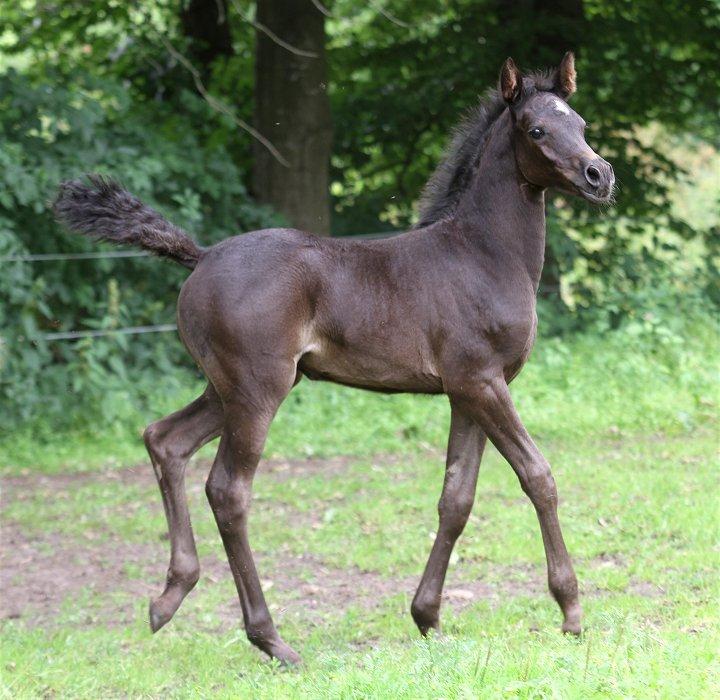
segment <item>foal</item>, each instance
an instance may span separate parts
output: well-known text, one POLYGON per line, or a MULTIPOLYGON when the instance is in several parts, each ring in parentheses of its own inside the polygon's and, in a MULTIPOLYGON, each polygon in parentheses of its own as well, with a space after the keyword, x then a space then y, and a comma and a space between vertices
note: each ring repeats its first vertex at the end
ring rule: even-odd
POLYGON ((536 332, 535 300, 543 262, 545 240, 544 193, 550 186, 597 203, 610 200, 614 182, 613 169, 584 142, 584 120, 565 102, 575 90, 574 57, 568 53, 553 73, 523 76, 510 58, 502 67, 499 87, 457 131, 444 160, 425 188, 418 229, 386 240, 358 241, 322 238, 293 229, 262 230, 234 237, 205 249, 115 183, 92 176, 89 185, 76 181, 63 184, 54 208, 59 219, 78 232, 113 242, 138 245, 194 270, 180 291, 177 314, 180 337, 210 382, 204 393, 187 407, 147 427, 144 437, 159 483, 171 538, 171 558, 164 592, 149 605, 153 632, 167 623, 199 578, 199 565, 184 489, 184 471, 190 456, 211 439, 222 437, 205 489, 224 544, 240 598, 247 636, 253 644, 285 664, 301 659, 279 636, 268 611, 246 533, 252 483, 271 421, 284 398, 303 376, 376 391, 447 394, 451 407, 451 424, 437 535, 410 611, 422 634, 438 629, 441 593, 451 552, 467 521, 473 503, 481 454, 488 437, 512 466, 537 512, 547 560, 549 588, 563 612, 563 631, 578 634, 582 628, 577 582, 558 522, 556 487, 549 467, 517 415, 507 386, 527 360, 536 332))

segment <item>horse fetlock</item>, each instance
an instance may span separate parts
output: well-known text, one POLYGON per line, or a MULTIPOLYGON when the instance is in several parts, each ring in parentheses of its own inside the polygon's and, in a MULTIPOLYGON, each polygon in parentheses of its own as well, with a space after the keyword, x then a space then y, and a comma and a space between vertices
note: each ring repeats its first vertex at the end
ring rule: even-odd
POLYGON ((268 617, 260 621, 255 621, 247 625, 245 630, 247 638, 252 644, 269 653, 271 653, 268 649, 281 640, 276 630, 271 618, 268 617))
POLYGON ((552 594, 563 610, 569 608, 578 602, 578 585, 576 576, 572 569, 566 570, 554 571, 550 572, 548 579, 549 587, 552 594))
POLYGON ((581 629, 582 609, 579 602, 578 586, 576 577, 573 571, 570 569, 557 572, 552 572, 549 578, 549 586, 552 594, 562 611, 564 619, 562 627, 562 632, 580 635, 581 629))
POLYGON ((174 563, 169 567, 167 575, 167 585, 170 586, 178 585, 189 591, 196 585, 200 577, 200 567, 197 558, 194 562, 190 561, 180 564, 174 563))

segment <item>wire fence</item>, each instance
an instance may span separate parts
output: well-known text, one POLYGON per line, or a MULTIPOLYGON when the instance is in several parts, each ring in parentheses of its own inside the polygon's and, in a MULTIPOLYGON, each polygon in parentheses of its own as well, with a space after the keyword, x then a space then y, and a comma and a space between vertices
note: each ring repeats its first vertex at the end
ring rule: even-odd
MULTIPOLYGON (((151 257, 151 253, 144 251, 100 251, 96 252, 70 253, 68 254, 60 253, 20 254, 0 256, 0 263, 13 262, 42 262, 109 259, 151 257)), ((355 234, 346 238, 370 239, 389 238, 402 232, 396 231, 389 231, 387 232, 379 232, 364 234, 355 234)))
MULTIPOLYGON (((29 342, 75 340, 116 335, 134 335, 152 333, 177 332, 177 324, 157 324, 150 325, 123 327, 111 329, 83 330, 74 330, 45 333, 27 339, 29 342)), ((51 262, 151 257, 151 254, 145 251, 99 251, 95 252, 65 254, 59 253, 47 253, 0 256, 0 263, 17 262, 51 262)), ((347 238, 370 239, 390 238, 403 232, 389 231, 352 235, 347 238)), ((540 292, 557 292, 559 287, 555 285, 541 285, 540 292)))
POLYGON ((35 262, 58 261, 89 260, 111 259, 118 258, 128 258, 149 257, 150 253, 143 251, 108 251, 106 252, 95 252, 64 254, 54 254, 56 253, 42 254, 10 255, 0 256, 0 263, 9 262, 35 262))
MULTIPOLYGON (((150 325, 123 327, 111 329, 79 330, 60 331, 40 334, 26 339, 30 342, 76 340, 117 335, 135 335, 151 333, 177 332, 177 324, 157 324, 150 325)), ((43 253, 21 254, 0 256, 0 263, 22 262, 26 263, 114 259, 150 257, 151 253, 144 251, 99 251, 80 253, 43 253)), ((392 231, 353 235, 352 238, 358 238, 369 239, 390 237, 401 232, 392 231)))
POLYGON ((115 335, 130 335, 163 332, 177 331, 177 324, 159 324, 157 325, 126 327, 111 329, 74 331, 68 331, 47 333, 42 336, 43 340, 74 340, 84 338, 91 338, 115 335))

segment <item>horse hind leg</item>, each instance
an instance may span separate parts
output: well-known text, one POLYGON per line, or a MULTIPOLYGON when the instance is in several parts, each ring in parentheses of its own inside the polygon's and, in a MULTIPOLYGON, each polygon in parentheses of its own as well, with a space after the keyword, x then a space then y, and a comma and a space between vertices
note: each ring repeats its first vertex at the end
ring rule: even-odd
POLYGON ((300 657, 280 636, 276 629, 267 605, 255 565, 248 534, 248 521, 252 496, 252 485, 272 419, 298 377, 295 363, 291 359, 263 364, 258 357, 227 364, 233 372, 217 378, 216 386, 227 388, 226 393, 221 393, 224 416, 222 434, 217 455, 206 484, 206 493, 221 536, 238 593, 243 615, 246 635, 251 643, 283 664, 295 664, 300 662, 300 657))
POLYGON ((222 409, 220 401, 213 388, 209 385, 204 394, 184 408, 150 425, 144 433, 144 440, 153 465, 161 493, 168 526, 171 545, 171 554, 164 592, 151 602, 149 610, 150 626, 154 633, 170 621, 184 599, 199 579, 199 562, 189 514, 184 482, 185 468, 190 457, 203 445, 219 435, 222 427, 222 409))
POLYGON ((243 614, 246 635, 251 643, 283 664, 298 664, 301 658, 278 634, 267 606, 253 558, 248 536, 248 524, 253 478, 259 461, 269 424, 269 417, 258 415, 229 406, 228 424, 223 432, 217 457, 207 481, 206 490, 227 555, 238 593, 243 614))

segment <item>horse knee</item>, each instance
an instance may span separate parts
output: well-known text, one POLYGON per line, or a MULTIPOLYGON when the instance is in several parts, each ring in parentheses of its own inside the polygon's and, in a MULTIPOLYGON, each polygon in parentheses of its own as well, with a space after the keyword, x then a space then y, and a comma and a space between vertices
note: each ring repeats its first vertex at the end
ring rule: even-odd
POLYGON ((207 498, 213 510, 220 509, 225 505, 226 500, 226 485, 218 483, 218 480, 214 478, 213 474, 211 473, 205 484, 205 490, 207 498))
POLYGON ((270 642, 274 641, 277 637, 277 632, 274 626, 272 619, 269 615, 255 616, 246 622, 245 632, 248 639, 252 644, 262 649, 270 642))
POLYGON ((242 482, 230 481, 215 479, 212 474, 207 481, 205 489, 208 500, 216 516, 220 529, 230 528, 246 521, 250 503, 250 489, 242 482))

